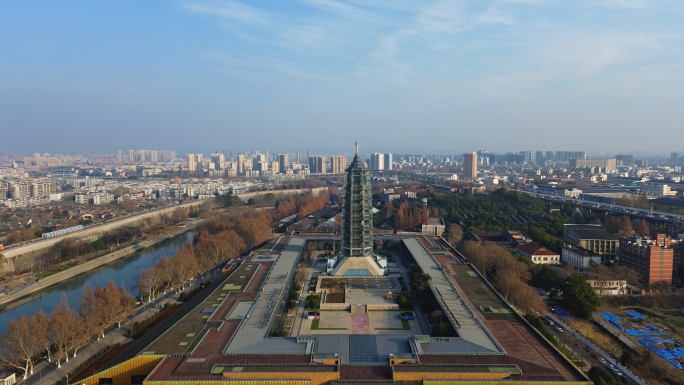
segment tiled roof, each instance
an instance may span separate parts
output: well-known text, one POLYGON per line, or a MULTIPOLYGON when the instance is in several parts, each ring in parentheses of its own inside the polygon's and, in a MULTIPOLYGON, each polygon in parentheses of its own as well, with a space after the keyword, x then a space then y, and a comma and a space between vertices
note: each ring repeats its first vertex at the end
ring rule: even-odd
POLYGON ((516 247, 517 249, 522 251, 530 255, 539 256, 557 256, 558 254, 538 245, 534 243, 528 243, 526 244, 521 244, 516 247))

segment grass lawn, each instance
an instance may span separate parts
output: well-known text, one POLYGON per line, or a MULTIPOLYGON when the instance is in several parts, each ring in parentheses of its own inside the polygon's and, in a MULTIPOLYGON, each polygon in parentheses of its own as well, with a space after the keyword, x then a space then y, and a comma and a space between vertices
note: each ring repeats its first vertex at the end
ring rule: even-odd
POLYGON ((57 273, 54 271, 46 271, 36 275, 36 277, 40 278, 44 278, 55 274, 57 273))
POLYGON ((60 265, 59 271, 64 271, 69 269, 73 266, 66 265, 62 265, 61 267, 60 265))
POLYGON ((402 326, 402 328, 375 328, 375 330, 411 330, 411 328, 408 320, 401 320, 402 326))
POLYGON ((677 316, 659 311, 650 308, 638 307, 639 310, 652 316, 659 317, 677 324, 680 326, 684 326, 684 317, 677 316))
POLYGON ((320 328, 319 325, 319 321, 321 320, 313 320, 312 323, 311 329, 314 330, 348 330, 345 328, 320 328))

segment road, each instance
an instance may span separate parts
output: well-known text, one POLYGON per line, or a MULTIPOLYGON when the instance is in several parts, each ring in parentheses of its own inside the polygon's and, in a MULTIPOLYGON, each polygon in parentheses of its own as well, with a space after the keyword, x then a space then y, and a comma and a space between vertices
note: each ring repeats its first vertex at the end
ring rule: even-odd
POLYGON ((562 321, 557 317, 550 314, 547 317, 551 319, 567 332, 571 334, 582 342, 592 351, 600 357, 606 360, 606 362, 613 365, 624 374, 622 378, 627 380, 631 383, 637 385, 647 385, 644 381, 639 378, 630 371, 624 367, 616 360, 596 346, 562 321))
POLYGON ((519 191, 519 192, 552 202, 573 204, 579 206, 590 209, 595 209, 607 211, 614 213, 620 213, 643 217, 645 219, 651 219, 674 223, 680 223, 684 222, 684 215, 669 212, 653 211, 646 209, 636 208, 628 206, 623 206, 614 204, 590 202, 566 197, 556 197, 524 191, 519 191))

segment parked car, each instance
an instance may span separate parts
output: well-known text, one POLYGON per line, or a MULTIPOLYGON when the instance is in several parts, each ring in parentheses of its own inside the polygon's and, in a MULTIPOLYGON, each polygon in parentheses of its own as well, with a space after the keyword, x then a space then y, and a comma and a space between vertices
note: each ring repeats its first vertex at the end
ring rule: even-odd
POLYGON ((563 329, 559 327, 558 327, 555 329, 559 332, 563 332, 563 329))

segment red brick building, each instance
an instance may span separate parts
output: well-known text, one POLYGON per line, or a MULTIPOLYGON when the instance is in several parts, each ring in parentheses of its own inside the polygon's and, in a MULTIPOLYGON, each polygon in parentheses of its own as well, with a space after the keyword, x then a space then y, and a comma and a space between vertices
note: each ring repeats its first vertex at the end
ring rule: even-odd
POLYGON ((651 239, 635 237, 623 238, 620 244, 619 261, 620 265, 626 266, 635 270, 639 273, 641 282, 650 284, 661 281, 672 282, 674 263, 674 251, 672 247, 672 240, 664 234, 658 234, 655 239, 651 239))

